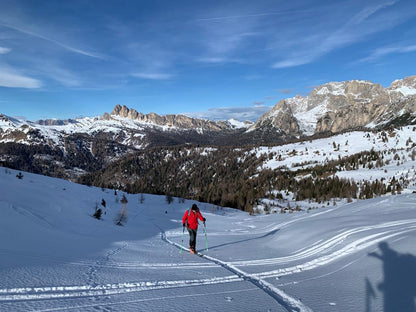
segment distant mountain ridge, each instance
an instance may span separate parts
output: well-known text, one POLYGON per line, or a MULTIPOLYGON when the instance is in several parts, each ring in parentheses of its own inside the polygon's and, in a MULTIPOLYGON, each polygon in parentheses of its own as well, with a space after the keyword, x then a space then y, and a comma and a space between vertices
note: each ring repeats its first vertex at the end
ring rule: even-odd
POLYGON ((178 141, 200 144, 205 144, 204 133, 208 136, 219 135, 236 136, 228 140, 238 145, 245 142, 250 144, 280 142, 288 139, 322 133, 337 133, 358 128, 380 128, 399 119, 405 124, 414 123, 416 115, 416 75, 395 81, 387 88, 369 81, 357 80, 338 82, 332 82, 316 87, 307 97, 298 96, 279 101, 273 108, 258 119, 255 123, 231 121, 216 121, 194 118, 179 114, 158 115, 154 113, 144 114, 124 105, 116 105, 111 113, 105 113, 100 117, 90 117, 64 120, 48 119, 33 122, 10 117, 0 114, 0 142, 10 142, 32 144, 51 141, 56 142, 69 134, 80 133, 88 134, 105 133, 110 132, 117 136, 122 136, 132 145, 143 147, 154 144, 149 137, 148 133, 180 134, 184 138, 178 141), (29 136, 37 132, 36 141, 29 136), (191 138, 195 132, 199 135, 199 139, 191 138), (190 135, 190 140, 185 139, 190 135))
MULTIPOLYGON (((214 131, 219 131, 232 129, 236 126, 227 121, 214 121, 202 119, 193 118, 180 114, 174 115, 176 114, 160 115, 153 113, 145 114, 138 112, 134 109, 130 109, 124 105, 116 105, 111 114, 105 113, 102 118, 105 120, 110 120, 114 116, 118 116, 146 123, 154 124, 160 126, 173 127, 181 129, 198 129, 214 131)), ((248 122, 245 122, 246 126, 249 126, 248 122)), ((241 123, 241 126, 244 126, 244 123, 241 123)))
POLYGON ((217 122, 193 118, 182 115, 172 115, 160 116, 153 113, 145 115, 125 106, 116 105, 111 114, 106 113, 101 117, 89 117, 65 120, 50 119, 33 122, 0 114, 0 164, 12 168, 64 178, 75 179, 80 175, 97 170, 127 155, 147 148, 165 146, 190 144, 205 145, 232 145, 235 137, 245 131, 247 124, 234 121, 225 121, 217 122))
POLYGON ((358 80, 339 82, 331 82, 317 87, 306 97, 299 96, 279 101, 271 110, 258 119, 254 125, 250 127, 251 131, 269 127, 275 128, 285 133, 297 136, 308 136, 318 133, 328 132, 333 133, 359 128, 378 128, 406 115, 411 118, 406 122, 414 122, 416 115, 416 75, 400 80, 395 80, 389 88, 384 88, 380 85, 367 81, 358 80))
POLYGON ((270 144, 278 144, 314 136, 328 136, 341 132, 358 129, 366 129, 379 130, 387 128, 416 124, 416 76, 394 81, 387 89, 369 81, 358 80, 339 82, 331 82, 317 87, 306 97, 295 97, 279 101, 270 111, 259 118, 255 123, 232 121, 216 121, 193 118, 183 115, 159 115, 154 113, 144 114, 123 105, 116 105, 111 113, 105 113, 99 117, 89 117, 65 120, 50 119, 33 122, 0 114, 0 164, 5 164, 13 168, 36 172, 46 172, 50 175, 69 178, 100 169, 129 154, 146 149, 182 145, 217 146, 237 147, 270 144))

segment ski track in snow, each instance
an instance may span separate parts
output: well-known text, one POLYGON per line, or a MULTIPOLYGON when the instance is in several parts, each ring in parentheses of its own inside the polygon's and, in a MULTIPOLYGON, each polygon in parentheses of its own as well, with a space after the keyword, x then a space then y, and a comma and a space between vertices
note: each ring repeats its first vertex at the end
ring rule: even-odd
MULTIPOLYGON (((217 264, 232 273, 241 280, 245 280, 253 284, 262 290, 269 295, 275 300, 282 306, 289 311, 311 312, 312 310, 304 304, 299 300, 290 296, 284 292, 273 285, 253 275, 250 275, 230 264, 213 257, 204 254, 200 254, 201 257, 210 261, 217 264)), ((165 233, 162 229, 161 234, 161 239, 166 242, 180 249, 184 248, 179 244, 175 243, 167 238, 165 233)))
POLYGON ((402 231, 388 231, 367 236, 363 238, 357 240, 347 245, 339 250, 327 255, 322 256, 314 259, 303 264, 281 269, 258 273, 252 274, 254 276, 264 278, 280 277, 286 275, 288 275, 314 269, 323 266, 359 251, 370 247, 381 242, 400 235, 416 230, 416 225, 402 231))
MULTIPOLYGON (((93 297, 94 300, 99 300, 100 297, 114 295, 118 295, 136 292, 164 289, 186 287, 226 283, 241 281, 242 279, 235 276, 221 277, 217 278, 193 280, 165 281, 148 281, 142 282, 107 284, 101 285, 97 283, 97 273, 100 268, 108 267, 106 264, 112 256, 122 251, 128 245, 125 241, 122 246, 108 252, 104 257, 89 265, 89 268, 86 273, 87 279, 87 284, 78 286, 62 286, 40 287, 26 287, 20 288, 0 289, 0 302, 42 300, 61 299, 83 297, 93 297)), ((112 304, 110 303, 91 305, 91 307, 112 304)), ((162 267, 170 267, 165 264, 161 264, 162 267)), ((172 268, 178 268, 179 265, 173 265, 172 268)), ((46 311, 55 311, 55 309, 45 310, 46 311)), ((80 264, 84 266, 89 264, 80 264)), ((196 264, 197 267, 202 264, 196 264)), ((210 266, 216 266, 211 264, 210 266)))
MULTIPOLYGON (((181 299, 189 297, 193 298, 198 297, 204 297, 208 295, 220 295, 236 293, 249 292, 253 291, 258 289, 256 288, 249 288, 249 289, 214 292, 194 293, 186 295, 166 296, 160 297, 156 297, 140 299, 124 301, 114 302, 104 304, 107 306, 122 305, 138 303, 149 301, 164 300, 177 299, 181 299)), ((36 310, 36 312, 49 312, 67 310, 76 310, 81 311, 86 308, 98 308, 104 306, 101 304, 90 304, 88 305, 81 305, 66 307, 49 308, 49 309, 36 310)))
MULTIPOLYGON (((368 248, 388 239, 399 239, 400 237, 416 230, 416 219, 408 219, 348 229, 326 240, 319 240, 309 247, 300 249, 289 256, 265 259, 227 262, 201 253, 201 258, 210 261, 210 263, 199 262, 186 264, 174 263, 111 263, 111 257, 120 252, 129 245, 125 242, 120 246, 111 250, 101 259, 94 262, 78 262, 70 263, 71 265, 88 266, 86 285, 70 286, 30 287, 0 289, 0 302, 26 301, 60 299, 83 297, 90 297, 94 300, 100 300, 100 298, 137 292, 166 289, 230 283, 246 281, 251 283, 269 295, 288 311, 313 311, 298 299, 292 297, 280 289, 289 284, 274 285, 264 280, 299 273, 320 267, 368 248), (153 281, 106 284, 100 285, 97 281, 97 273, 102 268, 130 269, 135 268, 169 268, 176 269, 185 267, 189 268, 222 267, 233 274, 229 276, 189 280, 153 281), (247 266, 282 265, 301 260, 307 261, 304 263, 268 271, 256 273, 247 273, 239 268, 247 266), (355 234, 360 234, 358 239, 352 239, 355 234), (347 239, 351 241, 341 246, 347 239)), ((91 307, 99 307, 169 298, 186 297, 186 295, 155 298, 150 298, 119 302, 106 302, 80 306, 47 309, 39 311, 54 311, 76 309, 91 307)), ((305 218, 300 218, 268 227, 267 229, 270 233, 282 227, 305 218)), ((168 239, 164 230, 156 225, 161 232, 160 236, 162 240, 178 248, 183 248, 181 245, 168 239)), ((357 261, 355 260, 332 272, 327 273, 321 276, 335 273, 357 261)), ((318 276, 310 279, 316 279, 322 277, 318 276)))
POLYGON ((98 268, 122 269, 131 270, 146 270, 150 268, 153 269, 172 269, 176 270, 180 269, 184 270, 195 269, 209 268, 216 267, 216 265, 211 263, 198 262, 194 263, 156 263, 130 262, 106 263, 99 263, 87 261, 80 262, 72 262, 68 265, 79 266, 88 266, 88 267, 93 265, 98 268))
MULTIPOLYGON (((268 294, 289 311, 312 311, 309 307, 305 306, 302 302, 290 296, 278 288, 263 279, 274 278, 314 269, 323 266, 347 256, 365 249, 384 241, 416 230, 416 219, 410 219, 408 220, 394 221, 368 226, 364 226, 344 231, 337 235, 327 240, 321 240, 317 242, 309 248, 304 249, 290 256, 275 258, 255 260, 229 262, 225 262, 213 257, 202 254, 201 257, 219 265, 241 278, 250 282, 264 291, 268 294), (294 261, 302 260, 332 250, 353 235, 372 230, 378 230, 379 232, 373 234, 367 235, 355 240, 341 248, 325 255, 319 256, 303 264, 271 271, 249 274, 238 268, 238 266, 254 266, 283 264, 294 261)), ((168 239, 162 230, 161 238, 168 243, 182 249, 182 246, 168 239)), ((352 262, 337 270, 338 271, 352 264, 352 262)), ((286 225, 293 222, 290 221, 283 224, 286 225)), ((272 231, 275 231, 276 227, 272 227, 272 231)))
POLYGON ((208 285, 234 282, 244 280, 235 276, 229 276, 227 277, 223 277, 206 279, 192 280, 168 281, 153 281, 123 283, 99 285, 65 286, 39 287, 14 288, 8 289, 0 289, 0 302, 11 301, 38 300, 60 299, 65 298, 102 296, 117 295, 143 291, 164 289, 195 286, 208 285))
POLYGON ((283 257, 257 260, 235 261, 230 263, 236 266, 252 266, 276 264, 284 264, 290 262, 304 259, 324 252, 331 249, 340 244, 352 235, 367 231, 374 230, 378 230, 391 227, 398 227, 401 231, 404 225, 411 229, 416 227, 416 219, 410 219, 412 220, 396 221, 390 222, 369 226, 365 226, 353 229, 347 230, 325 241, 320 241, 316 243, 312 246, 292 255, 283 257))

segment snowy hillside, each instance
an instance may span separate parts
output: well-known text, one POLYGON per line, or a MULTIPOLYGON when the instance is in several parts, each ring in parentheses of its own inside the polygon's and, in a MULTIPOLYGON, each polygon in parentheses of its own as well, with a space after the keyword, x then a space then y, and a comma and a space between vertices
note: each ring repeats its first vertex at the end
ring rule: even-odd
MULTIPOLYGON (((412 126, 407 126, 387 132, 380 132, 358 131, 344 133, 327 138, 312 140, 272 147, 258 147, 253 149, 249 153, 255 152, 258 156, 265 154, 275 156, 264 163, 262 167, 273 169, 281 168, 295 171, 304 168, 326 163, 348 156, 367 151, 384 152, 384 160, 390 160, 391 164, 390 169, 399 172, 408 169, 413 169, 416 164, 412 158, 412 154, 416 140, 416 127, 412 126)), ((357 177, 356 172, 351 171, 349 172, 339 172, 336 174, 351 178, 357 177)), ((384 166, 378 170, 384 171, 386 169, 384 166)), ((374 171, 370 170, 369 175, 373 175, 374 171)))
MULTIPOLYGON (((181 131, 185 132, 194 130, 200 133, 209 130, 202 126, 198 127, 182 127, 167 123, 157 122, 151 119, 145 121, 117 115, 111 115, 106 118, 98 117, 88 117, 66 120, 42 120, 34 122, 22 119, 5 116, 0 114, 0 143, 14 142, 29 145, 50 142, 57 146, 64 146, 64 140, 68 135, 77 134, 85 134, 93 137, 98 133, 103 133, 110 134, 114 139, 120 136, 125 139, 119 143, 140 149, 147 145, 142 142, 149 130, 156 130, 164 132, 169 132, 181 131), (36 136, 30 135, 30 131, 36 133, 36 136)), ((251 122, 241 122, 231 118, 230 120, 217 122, 226 129, 235 129, 246 128, 250 126, 251 122)), ((202 120, 201 122, 216 124, 215 122, 202 120)), ((198 119, 189 118, 189 120, 198 121, 198 119)))
POLYGON ((200 257, 181 250, 182 238, 187 246, 188 233, 182 234, 182 215, 193 202, 175 200, 169 205, 164 196, 126 194, 127 204, 121 203, 122 193, 115 195, 114 191, 78 185, 70 182, 23 172, 23 179, 16 178, 17 171, 0 168, 0 254, 0 311, 297 311, 415 311, 416 277, 416 210, 414 193, 383 197, 299 213, 250 216, 240 211, 199 203, 202 214, 207 218, 206 227, 208 251, 202 224, 199 230, 197 248, 204 255, 200 257), (128 219, 124 226, 116 226, 113 221, 124 204, 128 208, 128 219), (103 198, 107 204, 101 221, 91 217, 97 204, 100 208, 103 198))
POLYGON ((3 131, 3 136, 2 143, 12 142, 16 142, 24 144, 33 144, 32 138, 26 137, 16 140, 16 136, 12 136, 13 132, 26 130, 26 134, 31 128, 40 133, 39 134, 46 140, 50 140, 55 144, 60 145, 65 135, 76 133, 84 133, 89 135, 93 135, 100 132, 111 133, 115 135, 126 130, 133 129, 138 132, 143 130, 143 123, 137 122, 124 118, 115 117, 116 121, 103 120, 98 117, 91 118, 87 117, 64 121, 56 121, 56 124, 43 124, 10 117, 3 117, 2 122, 0 119, 0 127, 3 131))

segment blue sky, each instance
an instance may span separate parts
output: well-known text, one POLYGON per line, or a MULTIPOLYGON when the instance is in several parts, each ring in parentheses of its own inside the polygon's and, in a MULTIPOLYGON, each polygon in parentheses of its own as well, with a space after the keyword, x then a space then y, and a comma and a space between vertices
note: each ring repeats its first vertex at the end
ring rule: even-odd
POLYGON ((327 82, 360 79, 368 80, 388 86, 393 80, 416 74, 416 1, 373 0, 325 1, 300 0, 212 1, 128 0, 110 1, 103 0, 39 1, 0 0, 0 113, 12 116, 23 116, 30 120, 49 118, 71 118, 83 116, 97 116, 111 111, 117 103, 144 113, 172 114, 185 113, 198 117, 217 119, 256 119, 282 99, 300 94, 308 94, 313 87, 327 82))

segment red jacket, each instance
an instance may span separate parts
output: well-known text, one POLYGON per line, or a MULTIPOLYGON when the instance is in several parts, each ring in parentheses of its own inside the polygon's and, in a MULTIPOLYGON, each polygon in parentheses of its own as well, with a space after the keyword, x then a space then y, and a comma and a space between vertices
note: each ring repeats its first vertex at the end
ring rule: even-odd
POLYGON ((183 217, 183 224, 187 224, 188 229, 189 228, 193 230, 196 230, 198 227, 198 219, 201 219, 199 220, 204 221, 204 219, 202 215, 199 211, 195 211, 190 209, 186 211, 183 217))

